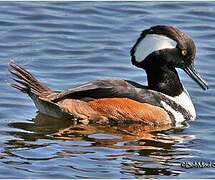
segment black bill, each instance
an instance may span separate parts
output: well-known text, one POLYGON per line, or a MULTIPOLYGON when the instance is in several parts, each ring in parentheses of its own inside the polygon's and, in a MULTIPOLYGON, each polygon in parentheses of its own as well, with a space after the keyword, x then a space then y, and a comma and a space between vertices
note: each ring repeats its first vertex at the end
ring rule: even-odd
POLYGON ((209 89, 208 88, 208 85, 206 81, 203 79, 202 78, 197 72, 194 67, 194 65, 191 65, 182 69, 195 81, 205 90, 209 89))

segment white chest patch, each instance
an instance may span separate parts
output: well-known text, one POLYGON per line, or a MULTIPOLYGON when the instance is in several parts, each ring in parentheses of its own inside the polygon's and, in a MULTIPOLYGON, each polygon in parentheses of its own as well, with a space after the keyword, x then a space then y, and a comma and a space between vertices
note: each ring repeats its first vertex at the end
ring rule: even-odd
POLYGON ((165 36, 156 34, 148 34, 139 42, 135 49, 135 51, 134 55, 137 62, 141 62, 142 61, 150 54, 155 51, 168 48, 175 48, 177 44, 177 42, 165 36))
POLYGON ((183 113, 178 112, 175 110, 165 102, 163 101, 161 101, 162 106, 174 116, 175 122, 176 127, 180 127, 181 124, 184 120, 185 122, 185 119, 183 115, 181 114, 183 113))
MULTIPOLYGON (((188 93, 185 88, 185 90, 180 94, 181 95, 175 97, 171 97, 166 95, 165 96, 172 100, 183 107, 186 111, 190 113, 191 117, 190 121, 191 120, 194 120, 196 117, 196 112, 194 106, 188 93)), ((171 107, 167 107, 168 106, 164 101, 165 104, 163 104, 165 108, 170 108, 168 109, 172 108, 173 109, 169 111, 175 116, 176 121, 180 122, 185 121, 182 118, 182 114, 179 112, 177 112, 171 107), (164 105, 166 104, 166 106, 164 105), (174 110, 175 112, 173 112, 174 110)))

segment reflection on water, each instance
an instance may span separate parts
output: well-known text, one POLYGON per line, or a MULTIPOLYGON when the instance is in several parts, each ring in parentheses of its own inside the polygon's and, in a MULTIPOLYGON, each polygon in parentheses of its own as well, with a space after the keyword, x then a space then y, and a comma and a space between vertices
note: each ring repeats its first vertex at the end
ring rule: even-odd
MULTIPOLYGON (((6 133, 16 138, 8 140, 6 143, 5 151, 3 153, 5 158, 7 156, 13 157, 13 161, 10 160, 11 158, 5 160, 4 163, 9 164, 13 166, 18 165, 29 170, 34 171, 35 161, 51 161, 57 164, 62 161, 59 159, 66 158, 67 164, 65 166, 78 171, 83 171, 89 175, 80 177, 98 177, 99 173, 104 175, 110 173, 111 173, 111 168, 106 168, 106 161, 108 165, 113 161, 117 160, 119 164, 117 165, 121 175, 118 177, 123 177, 123 175, 132 175, 143 178, 149 175, 157 176, 164 175, 176 176, 182 172, 178 170, 181 158, 191 156, 189 153, 189 147, 180 147, 180 144, 194 139, 194 136, 190 135, 179 135, 184 129, 172 129, 168 130, 162 129, 158 129, 155 131, 147 131, 139 125, 134 125, 119 127, 100 126, 77 124, 71 124, 71 121, 64 119, 56 119, 40 114, 31 120, 23 122, 12 122, 8 124, 12 129, 6 133), (69 159, 72 161, 77 163, 76 166, 68 166, 69 159), (103 166, 104 170, 100 169, 97 176, 96 163, 98 167, 103 166), (79 164, 79 158, 81 157, 83 164, 79 164), (91 163, 95 163, 93 168, 90 168, 91 163)), ((73 177, 78 177, 74 175, 73 177)))

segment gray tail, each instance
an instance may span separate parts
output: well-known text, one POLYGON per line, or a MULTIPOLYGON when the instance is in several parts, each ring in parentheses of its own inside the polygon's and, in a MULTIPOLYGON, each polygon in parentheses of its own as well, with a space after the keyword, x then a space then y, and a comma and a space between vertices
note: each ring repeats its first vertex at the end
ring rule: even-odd
POLYGON ((46 86, 46 85, 39 81, 29 72, 14 62, 10 62, 9 65, 10 66, 9 71, 13 76, 10 78, 15 81, 15 83, 11 83, 11 86, 21 91, 22 92, 26 93, 29 95, 33 94, 38 96, 42 96, 47 95, 53 93, 53 91, 46 86))

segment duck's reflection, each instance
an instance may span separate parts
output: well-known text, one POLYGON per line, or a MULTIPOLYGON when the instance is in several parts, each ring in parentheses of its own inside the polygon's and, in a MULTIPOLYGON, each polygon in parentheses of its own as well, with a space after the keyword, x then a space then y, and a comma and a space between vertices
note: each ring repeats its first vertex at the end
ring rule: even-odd
POLYGON ((62 147, 62 151, 57 153, 59 156, 63 156, 67 154, 84 154, 82 150, 100 147, 104 147, 118 149, 122 149, 124 153, 118 154, 110 154, 105 158, 116 159, 120 157, 124 159, 121 164, 121 173, 127 173, 132 174, 138 177, 148 177, 148 175, 177 175, 181 173, 176 169, 180 167, 172 164, 178 164, 183 156, 189 156, 189 151, 184 151, 177 148, 177 144, 180 144, 186 141, 189 141, 195 137, 188 135, 180 135, 184 129, 172 129, 168 126, 164 127, 160 127, 152 130, 148 128, 139 125, 119 126, 105 126, 87 125, 71 123, 71 120, 65 119, 56 119, 40 114, 39 114, 30 121, 9 123, 9 126, 16 129, 8 133, 15 138, 7 141, 7 148, 12 151, 19 148, 26 149, 34 149, 40 147, 44 147, 48 146, 48 143, 34 143, 42 138, 50 142, 50 140, 56 143, 59 141, 74 142, 89 142, 89 144, 84 146, 78 145, 81 151, 73 150, 71 145, 71 150, 64 150, 62 147))

